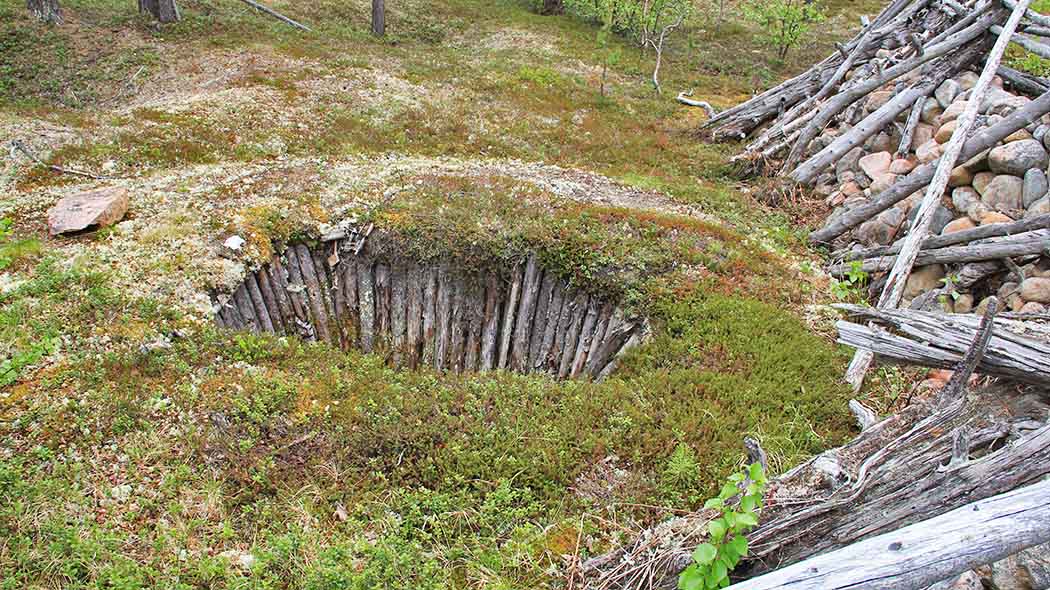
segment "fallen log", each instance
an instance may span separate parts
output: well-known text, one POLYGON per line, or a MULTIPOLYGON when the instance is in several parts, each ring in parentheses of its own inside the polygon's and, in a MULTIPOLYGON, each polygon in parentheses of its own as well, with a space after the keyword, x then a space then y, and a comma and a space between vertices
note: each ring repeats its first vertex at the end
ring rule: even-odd
MULTIPOLYGON (((882 310, 850 304, 838 304, 833 306, 856 318, 873 321, 894 331, 843 320, 837 323, 840 343, 869 350, 881 358, 895 362, 941 368, 950 368, 961 359, 979 328, 980 318, 971 314, 948 314, 906 310, 882 310)), ((1050 327, 1044 324, 999 317, 994 320, 992 334, 986 351, 976 369, 979 373, 1005 377, 1033 384, 1050 385, 1050 327)))
POLYGON ((1050 493, 1050 479, 962 506, 939 516, 832 551, 762 576, 729 586, 729 590, 762 590, 778 588, 836 590, 920 588, 960 574, 975 567, 998 561, 1029 547, 1050 541, 1050 505, 1045 501, 1050 493))

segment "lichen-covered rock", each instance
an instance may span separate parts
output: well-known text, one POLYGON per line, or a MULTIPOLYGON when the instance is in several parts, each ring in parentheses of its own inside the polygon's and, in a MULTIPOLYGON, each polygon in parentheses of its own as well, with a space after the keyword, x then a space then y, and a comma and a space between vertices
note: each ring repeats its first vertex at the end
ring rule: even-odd
POLYGON ((962 186, 952 190, 952 203, 955 210, 959 212, 965 213, 971 204, 980 200, 980 194, 970 186, 962 186))
POLYGON ((1022 202, 1024 208, 1027 209, 1034 203, 1045 196, 1050 188, 1046 174, 1042 169, 1036 168, 1032 168, 1025 173, 1023 181, 1022 202))
POLYGON ((916 165, 914 161, 907 159, 900 158, 893 160, 889 168, 889 172, 893 174, 900 175, 908 174, 914 169, 916 165))
POLYGON ((870 191, 872 196, 878 195, 891 187, 895 183, 898 178, 896 174, 886 172, 874 178, 874 179, 870 187, 870 191))
POLYGON ((852 149, 842 156, 835 164, 835 170, 836 176, 840 182, 847 182, 844 176, 847 172, 855 174, 859 169, 858 162, 865 154, 864 149, 857 147, 852 149))
POLYGON ((955 313, 970 313, 973 309, 974 298, 972 294, 968 293, 964 293, 954 300, 954 309, 955 313))
POLYGON ((980 194, 983 195, 988 184, 995 178, 995 174, 990 172, 980 172, 975 174, 972 184, 973 188, 980 194))
POLYGON ((1032 134, 1025 129, 1019 129, 1002 139, 1003 143, 1011 143, 1017 141, 1028 140, 1033 139, 1032 134))
POLYGON ((1022 202, 1023 182, 1021 178, 1007 174, 1001 174, 994 177, 981 192, 983 202, 990 208, 994 210, 1008 210, 1021 208, 1022 202))
POLYGON ((919 147, 916 151, 916 156, 920 163, 929 163, 939 158, 942 153, 942 148, 936 141, 931 139, 931 140, 919 146, 919 147))
POLYGON ((979 78, 978 74, 971 71, 965 71, 955 77, 956 82, 958 83, 962 91, 969 91, 975 86, 979 78))
POLYGON ((1046 169, 1048 155, 1042 144, 1034 140, 1028 139, 1009 143, 993 148, 988 155, 990 169, 998 174, 1009 174, 1021 177, 1031 168, 1046 169))
POLYGON ((964 166, 957 166, 952 171, 949 177, 948 184, 949 187, 961 187, 969 185, 973 182, 974 174, 964 166))
POLYGON ((1015 220, 1009 216, 997 211, 990 211, 982 214, 979 224, 982 225, 990 225, 1000 223, 1009 223, 1015 220))
POLYGON ((877 217, 865 222, 858 227, 855 233, 855 237, 857 241, 867 246, 882 245, 889 244, 893 239, 897 230, 896 226, 891 226, 884 223, 877 217))
POLYGON ((108 187, 76 194, 60 199, 48 212, 48 223, 50 235, 56 235, 77 232, 93 227, 105 227, 120 221, 126 213, 129 205, 128 192, 124 187, 108 187))
POLYGON ((941 125, 954 120, 963 112, 969 102, 965 100, 956 100, 944 110, 944 112, 937 118, 937 123, 941 125))
POLYGON ((935 91, 934 96, 937 102, 942 108, 946 108, 950 105, 962 90, 958 82, 948 79, 940 84, 935 91))
POLYGON ((919 146, 933 139, 936 129, 936 127, 931 124, 919 123, 914 132, 910 149, 913 151, 917 150, 919 146))
POLYGON ((988 206, 981 201, 977 201, 970 204, 966 211, 967 217, 976 223, 979 223, 984 216, 992 210, 988 206))
POLYGON ((1020 297, 1026 301, 1032 301, 1040 303, 1050 303, 1050 278, 1034 277, 1028 277, 1020 284, 1020 297))
POLYGON ((921 111, 920 118, 921 123, 931 127, 936 123, 938 117, 945 111, 936 100, 926 100, 921 111))

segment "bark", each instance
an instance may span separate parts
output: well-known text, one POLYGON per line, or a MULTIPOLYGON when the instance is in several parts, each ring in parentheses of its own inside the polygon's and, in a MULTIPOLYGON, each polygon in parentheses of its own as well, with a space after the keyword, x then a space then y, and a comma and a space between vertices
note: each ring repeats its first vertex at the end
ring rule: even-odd
POLYGON ((406 332, 406 356, 407 366, 412 369, 417 368, 421 356, 423 319, 423 302, 424 278, 422 270, 416 263, 409 267, 407 278, 406 332))
POLYGON ((498 361, 499 339, 499 319, 501 308, 501 284, 496 274, 491 274, 486 277, 485 293, 484 318, 481 341, 480 366, 481 370, 491 370, 496 367, 498 361))
POLYGON ((259 286, 254 273, 248 273, 244 284, 247 288, 247 292, 257 321, 257 327, 260 332, 274 333, 274 328, 271 320, 269 311, 266 306, 259 286))
POLYGON ((514 333, 511 343, 509 368, 523 373, 527 368, 532 326, 541 287, 541 272, 536 255, 530 255, 527 261, 522 282, 520 301, 516 315, 514 333))
POLYGON ((374 351, 376 334, 375 313, 375 290, 373 270, 374 266, 368 261, 357 261, 356 266, 358 285, 360 336, 361 349, 366 353, 374 351))
POLYGON ((511 284, 503 312, 503 317, 500 338, 499 360, 497 368, 509 368, 510 353, 513 343, 515 324, 522 286, 524 269, 517 267, 512 272, 511 284))
POLYGON ((139 11, 143 14, 150 14, 153 18, 162 23, 168 23, 177 22, 180 17, 178 8, 176 4, 175 0, 139 0, 139 11))
POLYGON ((564 10, 563 0, 543 0, 543 5, 541 10, 541 14, 546 15, 555 15, 562 14, 564 10))
POLYGON ((47 24, 58 25, 62 24, 63 20, 62 10, 59 4, 58 0, 27 0, 27 8, 32 15, 38 20, 47 24))
POLYGON ((384 0, 372 0, 371 25, 372 34, 380 37, 385 35, 385 5, 384 0))

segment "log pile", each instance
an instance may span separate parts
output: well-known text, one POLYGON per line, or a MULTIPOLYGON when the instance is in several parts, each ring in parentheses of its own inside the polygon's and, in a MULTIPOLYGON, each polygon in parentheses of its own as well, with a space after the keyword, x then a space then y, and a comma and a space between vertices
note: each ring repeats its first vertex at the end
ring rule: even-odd
POLYGON ((556 273, 543 270, 535 254, 507 274, 463 271, 448 263, 422 264, 385 251, 376 235, 366 239, 332 239, 312 248, 303 243, 292 244, 261 268, 247 272, 244 282, 229 294, 213 293, 216 323, 222 327, 259 333, 283 334, 384 355, 392 366, 429 366, 442 371, 465 372, 500 369, 522 372, 545 372, 560 378, 601 378, 613 371, 621 354, 639 343, 648 331, 644 319, 629 317, 620 307, 598 295, 576 287, 556 273))

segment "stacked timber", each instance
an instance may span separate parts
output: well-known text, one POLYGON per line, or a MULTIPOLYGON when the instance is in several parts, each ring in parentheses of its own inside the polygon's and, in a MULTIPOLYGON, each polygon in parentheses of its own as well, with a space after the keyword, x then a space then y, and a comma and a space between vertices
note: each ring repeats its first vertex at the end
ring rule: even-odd
POLYGON ((263 267, 247 273, 244 282, 229 294, 213 294, 216 322, 222 327, 259 333, 283 334, 384 355, 391 365, 412 368, 429 366, 441 371, 464 372, 503 369, 522 373, 543 372, 562 378, 601 378, 613 371, 620 356, 641 341, 647 329, 644 319, 629 317, 620 307, 596 294, 574 287, 567 279, 543 269, 536 254, 508 273, 465 271, 448 262, 424 264, 382 251, 374 238, 368 244, 348 239, 327 240, 312 248, 303 243, 292 244, 263 267))

